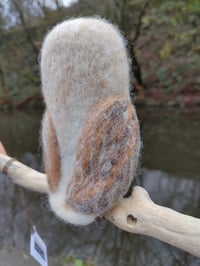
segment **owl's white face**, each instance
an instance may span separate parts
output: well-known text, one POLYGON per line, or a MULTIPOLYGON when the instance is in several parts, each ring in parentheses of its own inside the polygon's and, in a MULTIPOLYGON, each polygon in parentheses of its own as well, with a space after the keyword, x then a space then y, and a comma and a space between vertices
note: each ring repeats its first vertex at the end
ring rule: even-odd
POLYGON ((112 25, 103 20, 91 18, 81 18, 63 22, 55 27, 47 36, 42 49, 41 60, 42 89, 47 109, 43 121, 42 136, 45 166, 50 189, 49 194, 50 205, 56 215, 65 221, 74 224, 85 225, 91 223, 96 217, 101 215, 118 202, 128 190, 136 169, 140 147, 140 140, 139 127, 136 113, 129 96, 129 68, 128 59, 123 39, 117 29, 112 25))

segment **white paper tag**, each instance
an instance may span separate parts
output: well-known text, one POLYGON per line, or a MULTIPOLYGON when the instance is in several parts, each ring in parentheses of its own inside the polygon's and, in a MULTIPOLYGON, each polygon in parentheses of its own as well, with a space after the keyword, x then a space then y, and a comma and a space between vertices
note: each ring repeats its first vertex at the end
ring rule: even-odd
POLYGON ((33 233, 31 234, 30 245, 30 253, 41 266, 48 266, 47 250, 46 245, 37 232, 35 226, 33 226, 33 233))

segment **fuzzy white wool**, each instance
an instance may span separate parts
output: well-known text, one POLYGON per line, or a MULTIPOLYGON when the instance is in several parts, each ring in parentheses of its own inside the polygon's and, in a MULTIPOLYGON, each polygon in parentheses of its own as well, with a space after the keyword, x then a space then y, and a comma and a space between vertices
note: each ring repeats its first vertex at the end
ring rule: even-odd
POLYGON ((51 196, 49 198, 49 202, 51 207, 54 211, 57 216, 66 222, 69 223, 76 225, 87 225, 92 222, 94 221, 97 216, 96 214, 92 215, 87 215, 76 211, 70 206, 65 202, 65 197, 59 192, 58 192, 51 194, 51 196))
MULTIPOLYGON (((79 18, 65 21, 59 24, 52 29, 46 37, 43 44, 41 56, 41 67, 42 89, 43 95, 55 129, 58 142, 61 161, 61 173, 60 182, 56 192, 50 192, 49 197, 50 204, 52 208, 57 215, 66 221, 76 224, 86 224, 91 222, 99 214, 89 215, 82 214, 81 218, 79 219, 80 214, 71 208, 66 208, 65 196, 67 187, 73 174, 73 168, 75 164, 77 147, 86 119, 94 105, 112 95, 120 95, 129 101, 129 66, 127 54, 124 41, 117 28, 111 24, 101 19, 91 18, 79 18)), ((45 143, 45 134, 49 134, 44 129, 42 135, 43 143, 45 143)))

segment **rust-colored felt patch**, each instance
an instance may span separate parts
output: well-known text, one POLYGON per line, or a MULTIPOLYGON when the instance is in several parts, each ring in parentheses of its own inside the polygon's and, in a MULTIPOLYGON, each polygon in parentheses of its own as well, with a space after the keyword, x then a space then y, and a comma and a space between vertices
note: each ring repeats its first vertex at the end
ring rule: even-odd
POLYGON ((72 179, 67 188, 67 202, 78 211, 88 214, 95 213, 102 213, 107 210, 122 197, 127 191, 135 173, 135 162, 136 142, 139 141, 139 130, 138 123, 135 111, 129 100, 125 99, 121 96, 111 96, 94 106, 86 120, 77 151, 76 162, 72 179))
POLYGON ((58 143, 54 126, 53 125, 52 120, 48 111, 48 109, 46 112, 47 118, 45 122, 46 123, 45 125, 47 134, 46 135, 45 134, 46 144, 44 148, 44 156, 45 168, 47 176, 50 189, 53 192, 55 192, 58 186, 60 179, 61 174, 60 165, 60 159, 58 143))

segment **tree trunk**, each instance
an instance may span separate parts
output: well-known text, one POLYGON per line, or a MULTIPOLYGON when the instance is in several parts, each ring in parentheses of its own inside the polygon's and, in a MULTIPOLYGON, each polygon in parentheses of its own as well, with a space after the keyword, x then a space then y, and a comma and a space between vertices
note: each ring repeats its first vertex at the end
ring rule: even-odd
POLYGON ((132 42, 129 42, 129 51, 131 59, 131 70, 133 73, 137 82, 140 86, 143 86, 144 85, 142 75, 141 69, 136 56, 134 45, 132 42))
POLYGON ((129 40, 130 46, 130 57, 131 55, 132 64, 131 71, 133 72, 136 79, 139 85, 142 86, 144 85, 141 69, 138 61, 137 58, 135 51, 134 45, 138 39, 141 33, 142 21, 143 18, 149 5, 150 5, 151 0, 147 0, 144 4, 141 10, 140 11, 137 22, 134 36, 132 40, 129 40))
POLYGON ((26 24, 25 18, 22 10, 20 7, 18 2, 13 0, 12 2, 13 2, 15 8, 19 15, 20 19, 21 22, 24 30, 26 34, 26 37, 32 48, 37 57, 39 52, 37 47, 34 42, 32 37, 26 24))

